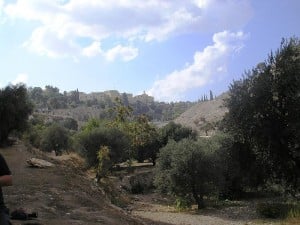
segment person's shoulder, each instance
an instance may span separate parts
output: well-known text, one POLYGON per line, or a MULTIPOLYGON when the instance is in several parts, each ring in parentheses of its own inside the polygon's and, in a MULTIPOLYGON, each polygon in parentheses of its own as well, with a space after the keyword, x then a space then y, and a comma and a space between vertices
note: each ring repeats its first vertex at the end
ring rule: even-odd
POLYGON ((0 152, 0 160, 1 162, 5 161, 5 160, 2 154, 0 152))

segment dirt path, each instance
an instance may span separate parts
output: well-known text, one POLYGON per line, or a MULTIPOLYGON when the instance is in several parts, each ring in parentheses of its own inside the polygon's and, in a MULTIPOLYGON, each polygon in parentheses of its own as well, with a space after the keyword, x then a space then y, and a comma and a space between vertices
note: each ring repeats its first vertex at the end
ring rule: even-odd
MULTIPOLYGON (((99 189, 90 179, 86 178, 84 173, 79 169, 74 167, 70 162, 54 160, 46 157, 42 154, 37 152, 33 153, 26 150, 24 145, 17 144, 12 147, 6 148, 1 148, 0 151, 6 159, 13 174, 13 178, 14 186, 3 188, 4 196, 7 206, 12 210, 23 207, 27 212, 38 212, 38 218, 37 222, 44 225, 51 225, 55 224, 64 225, 80 224, 84 225, 105 224, 117 225, 155 224, 151 221, 147 223, 128 214, 124 211, 111 205, 99 189), (53 168, 42 169, 32 168, 27 166, 26 160, 32 157, 41 157, 55 164, 53 168)), ((13 224, 22 224, 18 221, 13 221, 13 224)))
POLYGON ((139 217, 175 225, 262 225, 260 224, 269 225, 274 225, 283 224, 279 221, 264 220, 256 213, 255 209, 256 201, 244 201, 236 202, 231 206, 222 207, 218 209, 214 208, 208 208, 200 211, 194 210, 187 212, 179 212, 171 205, 173 204, 167 205, 166 203, 156 202, 159 197, 151 195, 139 195, 135 197, 135 201, 131 208, 131 214, 139 217))
MULTIPOLYGON (((133 215, 153 220, 172 224, 177 225, 197 225, 201 224, 206 225, 245 225, 252 219, 248 218, 239 218, 236 216, 228 214, 228 208, 227 213, 211 209, 202 210, 201 212, 194 211, 188 212, 177 212, 173 206, 168 206, 160 204, 152 203, 148 202, 148 200, 143 197, 140 198, 134 205, 132 212, 133 215)), ((240 211, 249 210, 244 207, 240 207, 240 211)), ((236 212, 239 209, 235 207, 236 212)))

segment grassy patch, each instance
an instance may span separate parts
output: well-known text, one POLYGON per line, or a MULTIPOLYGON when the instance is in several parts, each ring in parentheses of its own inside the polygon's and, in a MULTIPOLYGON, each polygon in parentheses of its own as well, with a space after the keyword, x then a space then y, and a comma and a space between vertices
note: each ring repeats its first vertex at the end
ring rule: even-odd
POLYGON ((175 201, 175 207, 177 211, 185 211, 191 208, 192 204, 192 200, 189 198, 177 197, 175 201))

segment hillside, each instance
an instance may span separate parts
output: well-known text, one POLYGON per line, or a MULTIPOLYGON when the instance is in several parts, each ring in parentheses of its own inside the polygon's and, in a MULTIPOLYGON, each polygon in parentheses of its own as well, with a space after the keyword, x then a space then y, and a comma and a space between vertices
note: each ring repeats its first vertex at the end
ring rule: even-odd
POLYGON ((206 135, 205 130, 206 129, 208 124, 212 125, 208 128, 208 134, 211 134, 213 131, 212 127, 216 128, 217 124, 216 123, 222 119, 227 111, 227 108, 223 105, 224 103, 224 99, 228 98, 228 93, 223 93, 223 94, 214 99, 215 100, 201 102, 193 106, 179 116, 173 121, 175 122, 191 128, 198 131, 200 135, 206 135))
MULTIPOLYGON (((102 191, 93 183, 93 179, 88 177, 84 171, 80 167, 80 160, 75 158, 70 158, 67 160, 48 156, 38 151, 29 151, 22 143, 18 143, 14 146, 0 149, 1 154, 3 154, 7 161, 13 174, 14 186, 3 188, 4 196, 7 205, 11 211, 18 208, 23 208, 30 212, 38 212, 37 224, 50 225, 56 224, 63 225, 80 224, 84 225, 105 224, 116 225, 161 224, 149 221, 146 222, 134 217, 117 207, 112 205, 102 191), (55 167, 41 169, 28 167, 26 160, 32 157, 37 157, 52 162, 55 167)), ((20 221, 12 221, 14 225, 20 224, 20 221)))
POLYGON ((35 113, 46 115, 48 117, 56 119, 63 118, 72 118, 82 124, 92 118, 109 119, 113 116, 111 111, 116 105, 116 98, 120 100, 125 106, 130 106, 134 115, 139 115, 144 114, 148 116, 151 121, 159 122, 172 120, 192 106, 196 104, 195 102, 182 102, 168 103, 155 101, 153 97, 149 96, 145 93, 139 95, 133 96, 133 94, 127 93, 121 93, 116 90, 113 90, 101 92, 95 92, 87 94, 82 92, 77 91, 65 92, 61 93, 58 88, 50 86, 46 86, 45 89, 39 87, 29 88, 28 90, 29 98, 33 103, 35 107, 35 113))

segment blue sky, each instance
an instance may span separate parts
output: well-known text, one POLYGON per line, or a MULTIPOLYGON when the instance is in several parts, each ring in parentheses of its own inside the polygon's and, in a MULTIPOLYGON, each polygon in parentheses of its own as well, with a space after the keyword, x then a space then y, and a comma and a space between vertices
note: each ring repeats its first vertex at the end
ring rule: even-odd
POLYGON ((50 85, 58 87, 62 91, 69 91, 77 89, 86 93, 109 90, 138 94, 145 92, 159 101, 195 101, 211 90, 217 95, 227 90, 232 81, 240 78, 245 71, 252 68, 262 61, 266 60, 269 53, 279 47, 282 38, 300 37, 300 0, 294 0, 112 0, 108 1, 102 0, 0 0, 0 86, 3 87, 10 83, 14 84, 21 82, 31 87, 50 85))

